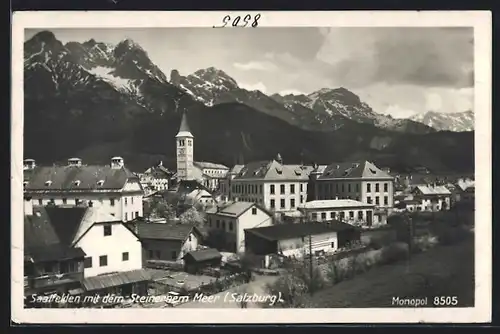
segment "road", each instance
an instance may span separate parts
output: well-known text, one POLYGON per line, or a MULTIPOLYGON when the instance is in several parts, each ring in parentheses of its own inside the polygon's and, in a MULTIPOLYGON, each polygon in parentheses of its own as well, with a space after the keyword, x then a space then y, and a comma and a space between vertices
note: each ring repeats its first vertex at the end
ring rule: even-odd
MULTIPOLYGON (((178 308, 241 308, 240 304, 230 297, 232 293, 240 293, 255 294, 259 296, 264 296, 268 295, 265 288, 268 283, 271 283, 277 280, 278 276, 259 276, 255 275, 255 280, 247 284, 244 284, 230 289, 214 295, 210 300, 204 301, 193 301, 179 305, 178 308)), ((260 308, 259 303, 248 302, 247 308, 260 308)))

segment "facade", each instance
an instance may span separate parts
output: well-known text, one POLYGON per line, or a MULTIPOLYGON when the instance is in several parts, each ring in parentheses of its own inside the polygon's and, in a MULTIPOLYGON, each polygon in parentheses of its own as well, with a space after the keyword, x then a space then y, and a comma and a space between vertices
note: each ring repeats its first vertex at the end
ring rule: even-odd
POLYGON ((273 222, 272 214, 257 204, 250 202, 234 202, 228 203, 222 206, 215 207, 207 211, 207 225, 209 232, 213 235, 219 233, 223 235, 222 239, 224 244, 220 247, 236 253, 241 253, 245 251, 245 229, 267 226, 271 226, 273 222))
POLYGON ((416 200, 421 204, 417 208, 418 211, 434 211, 449 210, 451 202, 451 192, 444 186, 429 185, 427 186, 418 186, 414 188, 412 192, 414 201, 416 200))
POLYGON ((313 167, 302 165, 286 165, 282 163, 281 157, 278 154, 277 160, 254 162, 246 165, 235 175, 228 179, 228 197, 230 201, 237 201, 252 202, 260 205, 268 210, 279 214, 289 211, 295 211, 298 206, 306 201, 309 174, 313 167))
POLYGON ((313 221, 325 221, 336 220, 350 224, 371 226, 373 223, 373 213, 375 208, 375 204, 369 204, 358 201, 346 199, 340 200, 318 200, 304 203, 303 205, 299 206, 299 209, 303 214, 306 220, 313 221))
POLYGON ((109 166, 84 165, 81 159, 76 158, 68 159, 68 166, 36 166, 34 160, 30 159, 25 160, 24 173, 24 193, 33 200, 33 206, 41 206, 52 204, 59 206, 77 206, 91 202, 93 207, 99 208, 102 212, 113 216, 122 221, 126 221, 143 216, 143 206, 142 201, 144 193, 139 178, 125 167, 122 157, 113 157, 109 166))
POLYGON ((160 161, 159 165, 148 168, 140 177, 140 181, 146 195, 159 191, 163 191, 168 190, 170 182, 172 178, 175 173, 170 171, 164 167, 162 162, 160 161))
POLYGON ((391 213, 394 205, 394 178, 390 175, 380 169, 372 163, 368 161, 354 162, 335 163, 331 164, 319 172, 313 170, 310 181, 311 197, 315 200, 348 199, 352 199, 364 203, 375 205, 374 218, 374 223, 382 223, 386 222, 387 215, 391 213))
POLYGON ((194 167, 199 169, 202 175, 203 183, 206 187, 212 191, 219 190, 221 180, 224 180, 227 176, 229 169, 228 167, 223 165, 209 162, 198 162, 194 161, 194 167))
POLYGON ((176 222, 158 223, 150 223, 142 221, 135 221, 127 224, 128 228, 135 232, 141 241, 143 249, 143 257, 145 265, 149 260, 160 261, 181 261, 184 255, 191 251, 198 249, 202 239, 201 234, 195 226, 191 224, 180 224, 176 222))
MULTIPOLYGON (((84 277, 84 258, 86 254, 80 247, 72 245, 64 235, 64 226, 54 222, 43 207, 32 208, 30 199, 25 199, 24 240, 24 291, 27 305, 30 306, 32 300, 31 295, 40 295, 56 293, 61 295, 64 293, 79 294, 82 288, 80 283, 84 277)), ((40 305, 46 308, 50 305, 40 305)))
POLYGON ((278 254, 287 257, 295 257, 299 258, 310 253, 310 248, 313 255, 319 255, 325 253, 332 253, 345 246, 350 242, 356 241, 360 241, 360 233, 358 229, 351 225, 336 221, 332 221, 328 223, 316 222, 308 222, 297 224, 283 224, 245 230, 246 252, 250 254, 261 255, 265 255, 278 254))

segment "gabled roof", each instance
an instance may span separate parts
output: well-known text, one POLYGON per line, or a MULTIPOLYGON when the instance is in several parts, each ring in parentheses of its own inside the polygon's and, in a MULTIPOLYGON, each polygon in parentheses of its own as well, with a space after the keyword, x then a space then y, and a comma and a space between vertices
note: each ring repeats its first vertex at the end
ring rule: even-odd
POLYGON ((250 163, 244 166, 234 178, 236 180, 242 179, 242 180, 246 179, 279 180, 299 180, 308 181, 309 173, 313 170, 313 166, 297 165, 284 165, 274 160, 262 161, 250 163))
POLYGON ((210 213, 221 215, 225 215, 233 217, 238 217, 242 215, 244 212, 257 205, 255 203, 249 202, 229 202, 221 206, 212 208, 213 209, 207 212, 210 213))
POLYGON ((70 222, 83 216, 82 208, 77 208, 70 213, 71 220, 67 220, 68 224, 64 224, 64 218, 50 210, 50 216, 44 207, 38 207, 33 209, 33 215, 24 217, 24 252, 35 261, 53 261, 84 257, 85 253, 80 247, 71 247, 72 238, 76 230, 76 226, 70 222))
POLYGON ((444 186, 430 186, 418 185, 420 186, 415 187, 414 191, 420 192, 421 194, 426 195, 451 195, 451 192, 444 186))
POLYGON ((220 164, 209 162, 200 162, 196 161, 192 164, 200 168, 205 169, 218 169, 229 170, 229 168, 227 166, 220 164))
POLYGON ((26 187, 26 191, 67 191, 90 190, 121 190, 129 179, 134 179, 138 180, 138 177, 125 167, 117 169, 107 166, 85 165, 83 166, 68 166, 36 167, 32 170, 25 171, 25 176, 28 180, 26 187))
POLYGON ((236 165, 232 167, 229 172, 231 174, 236 174, 240 173, 240 171, 246 166, 244 165, 236 165))
POLYGON ((336 232, 347 230, 356 230, 355 226, 333 220, 327 223, 319 222, 310 222, 291 224, 281 224, 264 227, 260 227, 244 230, 247 232, 254 234, 271 241, 283 240, 302 237, 307 237, 310 235, 315 235, 327 233, 336 232))
POLYGON ((349 162, 333 163, 329 165, 325 169, 323 173, 317 179, 349 179, 353 178, 374 179, 386 179, 390 180, 395 178, 383 171, 372 163, 368 161, 362 161, 358 162, 349 162))
POLYGON ((217 249, 209 248, 208 249, 204 249, 195 251, 192 251, 186 254, 183 258, 188 260, 190 259, 195 261, 198 262, 215 259, 222 259, 222 255, 217 249))
POLYGON ((126 224, 127 227, 133 231, 138 235, 139 239, 149 239, 168 240, 185 241, 191 233, 201 234, 193 224, 165 223, 151 223, 135 221, 126 224))
POLYGON ((148 168, 144 173, 146 175, 150 175, 168 177, 172 177, 173 174, 174 176, 174 172, 171 171, 166 168, 162 165, 159 165, 148 168))

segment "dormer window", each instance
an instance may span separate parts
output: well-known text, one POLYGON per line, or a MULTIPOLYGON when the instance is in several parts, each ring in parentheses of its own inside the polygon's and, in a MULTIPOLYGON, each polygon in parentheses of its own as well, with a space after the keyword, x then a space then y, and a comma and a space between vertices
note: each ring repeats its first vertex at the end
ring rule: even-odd
POLYGON ((100 180, 98 181, 97 182, 98 187, 99 186, 103 186, 104 182, 104 180, 100 180))
POLYGON ((276 168, 276 172, 279 174, 282 174, 282 169, 280 168, 276 168))
POLYGON ((28 181, 24 181, 23 183, 23 187, 26 187, 28 185, 28 181))
POLYGON ((79 186, 81 182, 80 180, 75 180, 74 183, 75 186, 79 186))
POLYGON ((45 182, 45 186, 49 186, 53 183, 51 182, 53 181, 49 180, 45 182))

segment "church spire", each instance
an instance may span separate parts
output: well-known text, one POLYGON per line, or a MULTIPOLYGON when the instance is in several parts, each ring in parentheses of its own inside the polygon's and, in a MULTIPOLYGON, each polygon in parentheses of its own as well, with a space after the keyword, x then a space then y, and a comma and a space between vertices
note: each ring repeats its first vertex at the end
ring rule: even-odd
POLYGON ((193 137, 192 133, 191 133, 187 119, 187 116, 185 112, 183 112, 183 113, 180 125, 179 131, 176 137, 193 137))

